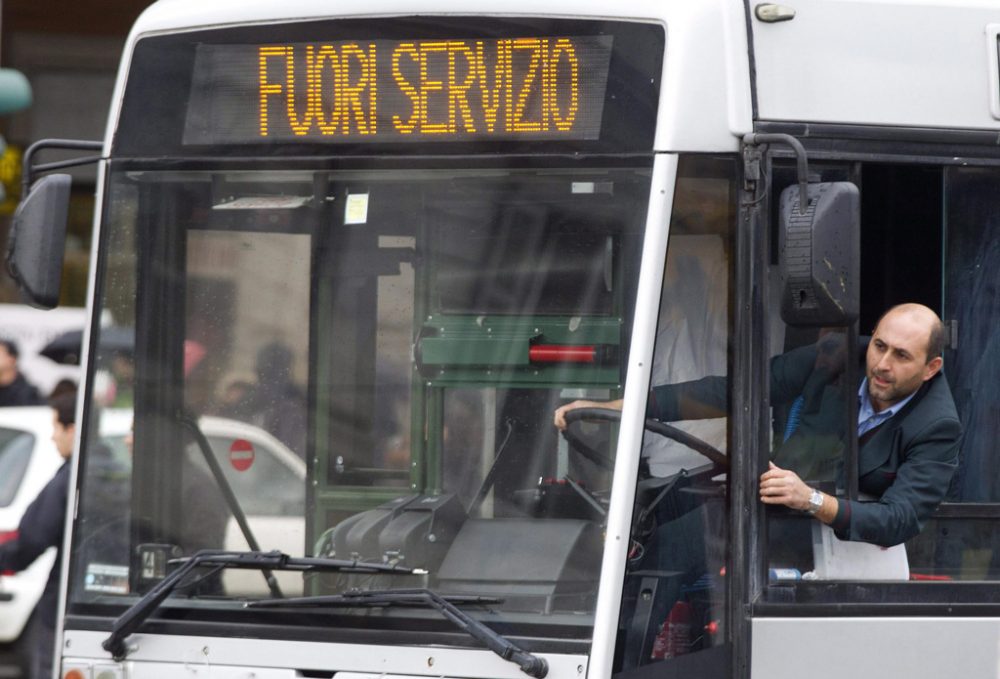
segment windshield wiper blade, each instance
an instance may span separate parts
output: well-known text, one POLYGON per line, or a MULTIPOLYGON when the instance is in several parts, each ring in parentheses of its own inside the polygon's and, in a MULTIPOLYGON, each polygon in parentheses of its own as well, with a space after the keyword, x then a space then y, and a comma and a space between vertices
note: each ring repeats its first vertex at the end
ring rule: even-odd
POLYGON ((546 660, 523 650, 501 635, 458 608, 457 605, 483 605, 502 601, 493 597, 461 596, 445 596, 428 589, 408 589, 372 590, 352 590, 339 595, 300 597, 285 599, 248 602, 246 607, 317 607, 328 606, 349 607, 403 605, 424 605, 436 609, 449 621, 502 658, 517 665, 526 674, 537 679, 542 679, 547 675, 548 667, 546 660))
MULTIPOLYGON (((284 607, 372 607, 402 605, 409 605, 427 607, 428 602, 425 596, 427 589, 393 589, 391 590, 352 590, 340 595, 325 595, 249 601, 243 605, 248 608, 269 607, 273 608, 284 607)), ((504 599, 500 597, 473 595, 438 595, 437 596, 449 603, 458 606, 485 606, 503 603, 504 599)))
POLYGON ((315 557, 291 557, 278 551, 263 552, 259 551, 233 552, 207 550, 199 552, 192 557, 180 560, 183 564, 161 581, 137 602, 115 620, 111 634, 102 644, 103 648, 110 653, 116 661, 123 661, 129 654, 124 640, 134 632, 195 569, 205 567, 284 571, 320 571, 409 574, 424 575, 427 571, 382 563, 315 557))

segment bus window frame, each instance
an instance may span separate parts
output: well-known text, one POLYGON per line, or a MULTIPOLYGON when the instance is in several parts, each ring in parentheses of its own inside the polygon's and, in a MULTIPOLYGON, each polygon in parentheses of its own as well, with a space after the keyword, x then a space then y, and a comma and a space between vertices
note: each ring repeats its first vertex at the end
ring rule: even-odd
MULTIPOLYGON (((803 581, 767 582, 767 530, 758 530, 749 549, 759 557, 749 566, 753 585, 746 600, 753 618, 790 617, 794 618, 891 616, 896 617, 942 616, 995 617, 1000 615, 1000 593, 994 580, 906 581, 803 581)), ((762 123, 760 130, 796 134, 803 142, 812 164, 849 163, 860 172, 866 164, 890 164, 940 168, 959 167, 1000 168, 1000 158, 995 151, 995 134, 986 132, 943 130, 912 130, 871 126, 810 125, 809 136, 803 136, 802 125, 779 123, 762 123)), ((1000 519, 1000 503, 952 503, 944 500, 929 520, 958 521, 972 519, 1000 519)), ((777 148, 766 158, 765 175, 771 178, 772 158, 783 161, 792 155, 777 148)), ((756 463, 766 469, 769 449, 765 443, 759 447, 756 463)), ((857 464, 857 437, 851 437, 849 463, 857 464)), ((766 274, 758 280, 764 299, 769 299, 769 282, 766 274)), ((759 262, 762 269, 774 263, 775 249, 771 247, 769 261, 759 262)), ((766 418, 769 404, 759 402, 754 405, 766 418)), ((769 344, 761 343, 757 358, 768 353, 769 344)), ((757 479, 743 479, 756 489, 757 479)), ((857 498, 857 488, 855 484, 849 497, 857 498)), ((856 403, 851 410, 856 421, 856 403)))

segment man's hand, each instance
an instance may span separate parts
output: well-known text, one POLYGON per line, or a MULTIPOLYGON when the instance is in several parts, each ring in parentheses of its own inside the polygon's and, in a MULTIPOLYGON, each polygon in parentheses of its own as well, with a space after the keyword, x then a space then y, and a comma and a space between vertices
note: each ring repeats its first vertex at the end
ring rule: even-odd
MULTIPOLYGON (((813 489, 807 485, 792 471, 780 468, 769 462, 769 470, 760 477, 760 499, 764 504, 784 505, 796 510, 805 511, 810 509, 810 499, 813 489)), ((835 497, 821 492, 822 505, 813 515, 817 520, 829 525, 835 520, 839 510, 839 502, 835 497)))
POLYGON ((565 418, 565 414, 570 411, 580 408, 604 408, 608 409, 621 410, 623 401, 619 399, 612 401, 602 402, 583 400, 578 400, 562 406, 555 411, 553 420, 554 426, 561 431, 566 429, 567 425, 565 418))
POLYGON ((794 509, 804 511, 809 509, 809 500, 813 490, 803 482, 795 472, 777 467, 774 463, 769 463, 769 469, 760 478, 760 497, 762 502, 766 504, 784 505, 794 509))

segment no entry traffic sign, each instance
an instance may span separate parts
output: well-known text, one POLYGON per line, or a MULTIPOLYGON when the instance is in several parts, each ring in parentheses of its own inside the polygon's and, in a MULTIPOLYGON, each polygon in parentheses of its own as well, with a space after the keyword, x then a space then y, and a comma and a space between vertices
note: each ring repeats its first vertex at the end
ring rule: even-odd
POLYGON ((252 465, 255 459, 255 452, 252 445, 249 441, 242 439, 235 439, 230 447, 229 454, 230 463, 235 470, 242 472, 248 470, 252 465))

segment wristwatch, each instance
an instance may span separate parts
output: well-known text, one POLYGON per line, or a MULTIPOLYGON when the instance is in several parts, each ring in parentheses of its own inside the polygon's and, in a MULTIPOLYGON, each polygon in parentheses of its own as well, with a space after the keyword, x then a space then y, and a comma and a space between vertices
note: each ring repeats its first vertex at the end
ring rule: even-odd
POLYGON ((823 507, 823 495, 818 489, 811 489, 811 494, 809 500, 809 505, 806 511, 810 515, 814 515, 823 507))

